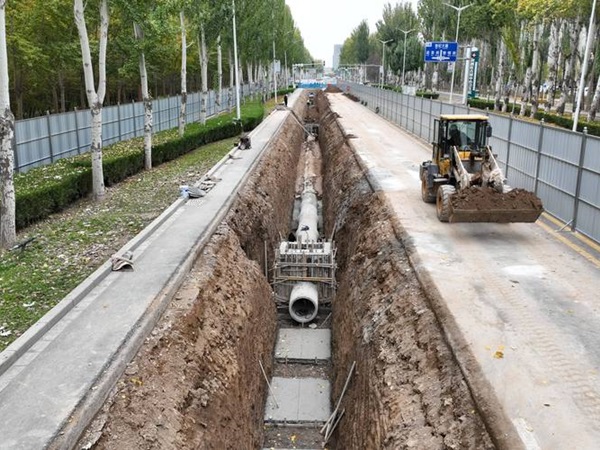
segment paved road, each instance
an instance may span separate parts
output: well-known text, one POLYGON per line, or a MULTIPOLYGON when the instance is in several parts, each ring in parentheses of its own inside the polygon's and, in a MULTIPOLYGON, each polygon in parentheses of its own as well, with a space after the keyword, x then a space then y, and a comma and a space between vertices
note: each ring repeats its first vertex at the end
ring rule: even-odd
POLYGON ((340 121, 346 132, 358 136, 350 141, 386 195, 416 251, 417 269, 427 271, 459 327, 471 351, 505 411, 528 449, 599 449, 600 438, 600 261, 594 257, 585 259, 574 246, 569 246, 557 239, 557 234, 540 224, 448 224, 437 221, 435 206, 421 202, 418 170, 420 162, 430 158, 430 147, 360 105, 340 95, 328 95, 333 110, 341 116, 340 121))

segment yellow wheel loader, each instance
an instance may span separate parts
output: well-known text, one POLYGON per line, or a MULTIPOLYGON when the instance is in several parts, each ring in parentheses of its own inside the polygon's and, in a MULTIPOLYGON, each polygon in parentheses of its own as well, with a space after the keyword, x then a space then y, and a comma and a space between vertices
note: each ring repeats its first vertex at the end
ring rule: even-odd
POLYGON ((541 200, 533 193, 520 189, 511 189, 505 182, 504 176, 487 141, 493 131, 486 115, 442 115, 435 122, 432 160, 422 162, 420 169, 421 191, 423 201, 427 203, 436 203, 437 217, 441 222, 535 222, 543 210, 541 200))

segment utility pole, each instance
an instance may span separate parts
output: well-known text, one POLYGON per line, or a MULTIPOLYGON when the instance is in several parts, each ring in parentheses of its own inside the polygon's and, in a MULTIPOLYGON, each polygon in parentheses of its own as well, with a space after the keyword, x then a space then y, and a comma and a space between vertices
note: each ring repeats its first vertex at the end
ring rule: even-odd
POLYGON ((382 61, 382 69, 380 87, 381 88, 383 87, 385 72, 385 45, 388 43, 393 41, 393 39, 390 39, 386 41, 383 41, 378 39, 378 41, 382 43, 382 54, 383 52, 382 61))
POLYGON ((404 43, 403 60, 402 79, 402 86, 404 86, 405 82, 405 70, 406 50, 406 44, 407 34, 415 30, 413 29, 409 29, 411 30, 399 30, 404 33, 404 43))
POLYGON ((238 121, 241 120, 240 103, 240 89, 239 78, 238 55, 237 45, 236 28, 235 1, 235 0, 232 0, 233 16, 232 20, 233 22, 233 32, 234 54, 235 73, 236 95, 236 116, 238 121))
POLYGON ((276 61, 275 46, 275 42, 273 39, 273 75, 274 89, 274 93, 275 103, 277 103, 277 85, 276 66, 276 61))
MULTIPOLYGON (((457 7, 448 3, 444 3, 445 5, 450 7, 454 9, 458 12, 458 17, 456 31, 456 35, 455 40, 458 46, 458 39, 460 22, 460 18, 462 11, 473 5, 472 3, 461 7, 457 7)), ((452 70, 451 82, 450 93, 450 98, 449 100, 452 104, 453 92, 454 82, 455 78, 456 62, 454 62, 452 70)))

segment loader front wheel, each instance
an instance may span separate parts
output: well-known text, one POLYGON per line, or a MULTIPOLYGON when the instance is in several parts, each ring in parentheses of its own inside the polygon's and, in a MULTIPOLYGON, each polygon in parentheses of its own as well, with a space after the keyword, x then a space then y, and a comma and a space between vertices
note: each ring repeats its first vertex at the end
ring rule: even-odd
POLYGON ((448 222, 450 218, 452 210, 451 199, 452 195, 456 193, 455 187, 451 185, 443 185, 438 188, 437 192, 436 205, 437 215, 438 219, 442 222, 448 222))
POLYGON ((426 203, 435 203, 436 201, 436 197, 434 193, 433 194, 432 189, 429 189, 427 185, 427 181, 426 177, 422 177, 421 182, 421 188, 422 200, 426 203))

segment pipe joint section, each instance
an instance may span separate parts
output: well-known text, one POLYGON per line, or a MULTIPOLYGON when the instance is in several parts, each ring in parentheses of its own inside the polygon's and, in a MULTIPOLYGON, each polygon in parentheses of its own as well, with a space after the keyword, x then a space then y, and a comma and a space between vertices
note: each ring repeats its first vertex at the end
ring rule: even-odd
POLYGON ((317 287, 314 283, 306 282, 300 282, 295 285, 290 295, 289 306, 289 312, 292 319, 299 323, 307 323, 314 320, 318 312, 318 291, 317 287))

